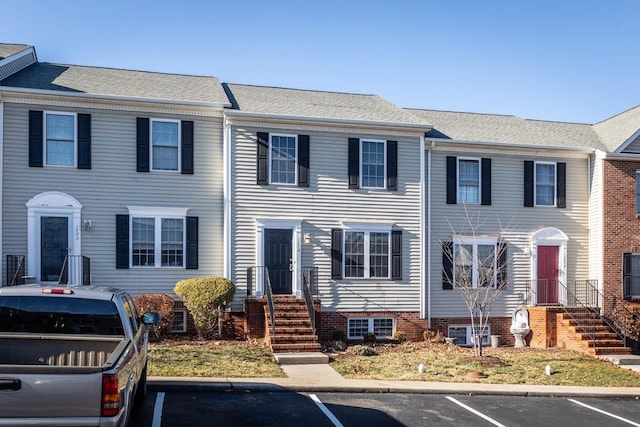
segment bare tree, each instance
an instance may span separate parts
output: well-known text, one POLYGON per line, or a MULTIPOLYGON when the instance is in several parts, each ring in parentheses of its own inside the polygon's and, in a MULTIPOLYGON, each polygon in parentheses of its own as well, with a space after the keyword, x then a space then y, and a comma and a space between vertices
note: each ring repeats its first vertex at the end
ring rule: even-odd
POLYGON ((478 217, 472 219, 466 211, 465 225, 457 230, 449 223, 452 233, 453 241, 441 241, 443 249, 443 280, 462 296, 470 314, 471 324, 472 343, 476 356, 483 357, 483 345, 482 338, 487 331, 487 327, 491 312, 495 303, 507 288, 507 260, 508 250, 506 242, 501 240, 505 230, 501 226, 498 234, 489 235, 479 233, 482 224, 478 217))

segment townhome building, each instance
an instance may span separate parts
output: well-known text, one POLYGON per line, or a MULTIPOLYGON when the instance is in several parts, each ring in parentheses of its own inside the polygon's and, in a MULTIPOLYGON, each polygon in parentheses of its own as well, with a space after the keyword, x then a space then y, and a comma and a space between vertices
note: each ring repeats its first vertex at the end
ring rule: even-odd
POLYGON ((223 109, 228 106, 228 99, 217 78, 37 62, 34 47, 18 45, 0 45, 0 72, 0 145, 2 149, 2 220, 3 286, 12 285, 23 281, 85 283, 126 288, 134 294, 171 292, 176 282, 187 277, 222 274, 223 202, 223 109))

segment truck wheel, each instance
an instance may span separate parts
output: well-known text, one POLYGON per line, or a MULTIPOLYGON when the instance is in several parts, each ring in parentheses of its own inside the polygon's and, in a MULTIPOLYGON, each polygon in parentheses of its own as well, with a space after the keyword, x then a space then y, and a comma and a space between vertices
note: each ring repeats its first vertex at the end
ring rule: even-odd
POLYGON ((136 402, 140 402, 141 401, 146 397, 147 393, 147 365, 146 363, 143 369, 137 386, 135 400, 136 398, 136 402))

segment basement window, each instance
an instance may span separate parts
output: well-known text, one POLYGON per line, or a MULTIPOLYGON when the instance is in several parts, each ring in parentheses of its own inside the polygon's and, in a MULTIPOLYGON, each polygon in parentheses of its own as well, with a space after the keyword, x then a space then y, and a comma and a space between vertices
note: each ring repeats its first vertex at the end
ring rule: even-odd
POLYGON ((365 333, 374 333, 377 338, 390 338, 393 336, 394 328, 394 322, 393 318, 352 318, 348 320, 348 339, 362 339, 365 333))
POLYGON ((186 310, 174 310, 174 317, 173 322, 171 328, 171 333, 185 333, 187 330, 187 321, 186 310))
MULTIPOLYGON (((456 344, 462 346, 471 346, 473 342, 472 327, 469 325, 459 326, 448 326, 448 337, 453 338, 457 338, 456 344)), ((490 331, 490 325, 487 326, 482 337, 482 345, 489 345, 491 332, 490 331)))

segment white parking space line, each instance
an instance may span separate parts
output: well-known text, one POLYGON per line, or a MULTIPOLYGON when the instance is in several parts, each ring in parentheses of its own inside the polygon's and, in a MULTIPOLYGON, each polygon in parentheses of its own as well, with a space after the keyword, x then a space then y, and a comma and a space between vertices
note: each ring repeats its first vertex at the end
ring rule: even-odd
POLYGON ((445 396, 446 398, 456 404, 470 412, 480 417, 496 426, 501 427, 507 427, 495 420, 470 407, 450 396, 445 396))
POLYGON ((574 403, 589 409, 600 413, 629 424, 633 426, 640 427, 640 424, 619 416, 605 411, 591 406, 573 399, 567 399, 570 401, 574 403))
POLYGON ((152 427, 161 427, 161 422, 165 393, 160 391, 157 395, 153 414, 152 427))
POLYGON ((309 396, 319 408, 330 420, 334 425, 336 427, 344 427, 341 423, 329 410, 320 400, 315 394, 309 394, 309 396))

